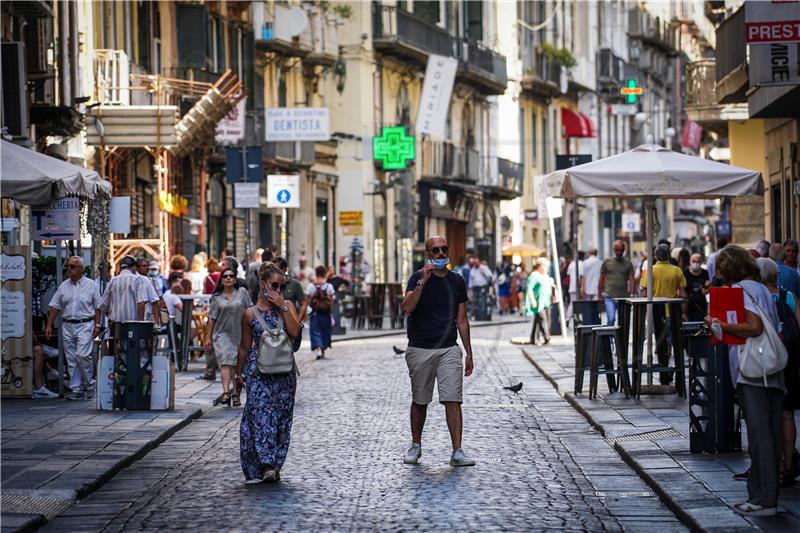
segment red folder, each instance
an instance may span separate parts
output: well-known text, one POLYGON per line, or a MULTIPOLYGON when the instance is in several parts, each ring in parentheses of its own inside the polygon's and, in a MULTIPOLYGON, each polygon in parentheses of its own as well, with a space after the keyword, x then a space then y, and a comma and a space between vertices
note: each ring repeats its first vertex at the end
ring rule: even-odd
MULTIPOLYGON (((716 287, 711 287, 710 293, 709 316, 716 318, 723 323, 740 323, 744 321, 744 297, 742 288, 716 287)), ((718 341, 715 336, 711 335, 711 343, 715 344, 740 345, 745 344, 745 338, 727 333, 723 333, 722 341, 718 341)))

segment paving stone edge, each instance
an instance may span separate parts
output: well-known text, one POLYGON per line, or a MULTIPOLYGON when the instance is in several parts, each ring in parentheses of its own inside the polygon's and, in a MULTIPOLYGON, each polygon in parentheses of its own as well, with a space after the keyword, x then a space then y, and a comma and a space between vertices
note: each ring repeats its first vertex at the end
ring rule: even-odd
MULTIPOLYGON (((705 532, 710 531, 699 520, 685 511, 664 486, 647 473, 646 469, 627 451, 622 443, 616 441, 613 447, 622 458, 659 497, 664 503, 678 518, 681 522, 695 532, 705 532)), ((606 437, 605 428, 577 400, 572 392, 562 390, 555 379, 551 377, 544 367, 537 363, 535 359, 525 348, 521 348, 522 353, 528 360, 570 405, 586 419, 590 425, 599 431, 602 436, 606 437)))
MULTIPOLYGON (((182 419, 162 432, 157 436, 143 445, 134 452, 118 461, 92 481, 81 486, 76 489, 76 495, 73 504, 85 498, 99 489, 125 468, 142 458, 177 432, 206 413, 203 409, 199 408, 190 412, 182 419)), ((38 514, 32 514, 30 519, 19 527, 13 530, 13 533, 25 533, 37 530, 48 522, 45 516, 38 514)))

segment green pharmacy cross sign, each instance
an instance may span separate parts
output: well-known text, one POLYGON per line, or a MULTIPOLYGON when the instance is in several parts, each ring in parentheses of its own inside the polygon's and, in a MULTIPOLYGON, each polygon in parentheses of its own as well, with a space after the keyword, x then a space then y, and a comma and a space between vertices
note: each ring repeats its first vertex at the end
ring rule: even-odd
POLYGON ((620 94, 627 97, 627 104, 635 104, 637 101, 637 97, 642 95, 644 91, 642 87, 637 86, 637 83, 635 79, 628 79, 626 87, 620 88, 620 94))
POLYGON ((382 168, 385 170, 403 170, 407 168, 409 161, 415 160, 415 138, 406 134, 406 130, 404 126, 396 126, 392 127, 383 127, 381 135, 373 138, 373 159, 382 162, 382 168))

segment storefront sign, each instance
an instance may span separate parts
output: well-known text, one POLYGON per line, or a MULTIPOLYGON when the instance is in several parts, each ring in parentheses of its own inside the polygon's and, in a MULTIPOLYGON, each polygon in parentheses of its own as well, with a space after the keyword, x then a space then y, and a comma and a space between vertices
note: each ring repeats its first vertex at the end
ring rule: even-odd
POLYGON ((54 202, 48 207, 31 207, 31 239, 35 241, 50 240, 76 240, 80 238, 79 200, 75 198, 65 198, 54 202))
POLYGON ((245 134, 246 98, 245 96, 226 116, 221 119, 217 125, 215 135, 215 142, 222 145, 229 144, 235 144, 243 139, 245 134))
POLYGON ((272 208, 300 208, 300 198, 299 175, 269 175, 267 179, 267 207, 272 208))
POLYGON ((800 71, 797 67, 800 57, 798 53, 800 45, 796 44, 777 43, 750 45, 749 78, 751 87, 775 85, 780 86, 800 84, 800 71))
POLYGON ((174 195, 165 191, 160 191, 159 196, 159 203, 160 209, 174 216, 179 217, 188 215, 188 199, 177 195, 174 195))
POLYGON ((635 104, 637 101, 637 97, 643 95, 643 88, 637 85, 637 81, 634 79, 628 79, 626 85, 626 86, 620 89, 620 94, 627 97, 627 104, 635 104))
POLYGON ((249 182, 245 183, 236 183, 233 185, 234 189, 234 208, 239 209, 254 209, 260 207, 260 196, 259 198, 260 183, 256 182, 249 182))
POLYGON ((343 235, 350 236, 363 235, 363 211, 341 211, 338 215, 338 223, 343 235))
POLYGON ((610 104, 608 110, 609 108, 609 114, 619 116, 631 116, 635 115, 638 111, 638 106, 635 104, 610 104))
POLYGON ((30 396, 32 392, 33 362, 31 331, 31 255, 29 246, 4 246, 0 254, 0 272, 2 272, 2 289, 0 289, 0 337, 2 341, 2 364, 0 368, 2 397, 19 396, 30 396))
MULTIPOLYGON (((771 43, 800 43, 800 2, 793 0, 784 0, 758 1, 752 0, 745 2, 745 41, 751 45, 759 45, 771 43)), ((753 64, 752 57, 750 63, 753 64)), ((796 66, 796 62, 791 64, 796 66)))
POLYGON ((268 108, 266 112, 266 142, 289 141, 326 141, 330 139, 329 126, 329 110, 325 108, 268 108))
POLYGON ((416 124, 416 131, 420 134, 425 134, 444 139, 447 115, 449 110, 453 86, 458 65, 457 59, 436 55, 430 55, 428 59, 422 92, 416 124))
POLYGON ((415 138, 406 134, 406 130, 404 126, 396 126, 394 127, 383 127, 381 135, 373 138, 373 159, 381 162, 383 170, 403 170, 407 168, 409 162, 415 160, 415 138))

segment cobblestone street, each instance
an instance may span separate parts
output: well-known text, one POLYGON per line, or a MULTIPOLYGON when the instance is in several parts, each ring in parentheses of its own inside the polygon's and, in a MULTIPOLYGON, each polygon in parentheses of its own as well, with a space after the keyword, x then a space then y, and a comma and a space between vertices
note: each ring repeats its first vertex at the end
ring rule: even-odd
POLYGON ((526 324, 473 329, 477 372, 465 381, 464 449, 479 462, 474 468, 454 469, 448 466, 450 444, 442 407, 432 403, 423 437, 423 462, 417 466, 402 465, 401 456, 409 444, 408 413, 410 390, 404 358, 393 354, 392 345, 405 346, 404 336, 337 343, 327 360, 313 361, 303 353, 291 447, 280 485, 245 484, 239 464, 239 409, 214 408, 113 478, 105 486, 51 521, 44 530, 97 531, 183 529, 206 530, 431 530, 435 529, 486 530, 653 531, 683 530, 683 526, 615 452, 553 388, 507 339, 525 333, 526 324), (501 387, 523 381, 523 390, 517 395, 501 387))

